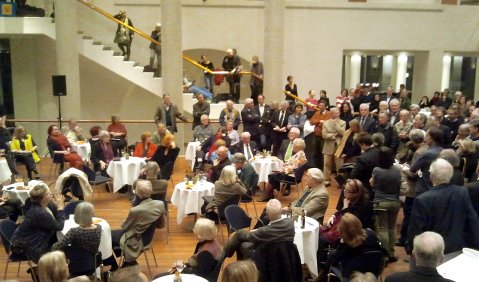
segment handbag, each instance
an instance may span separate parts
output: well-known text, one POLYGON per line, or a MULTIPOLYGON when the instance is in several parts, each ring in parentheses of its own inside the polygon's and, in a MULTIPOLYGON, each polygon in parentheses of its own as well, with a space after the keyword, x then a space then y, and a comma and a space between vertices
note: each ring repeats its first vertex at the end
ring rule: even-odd
POLYGON ((129 43, 130 41, 130 39, 126 29, 121 29, 118 33, 117 31, 114 41, 114 43, 125 44, 129 43))
POLYGON ((320 238, 323 239, 331 244, 335 244, 339 239, 340 235, 337 229, 342 216, 341 212, 335 215, 335 219, 332 224, 328 227, 321 226, 320 229, 320 238))

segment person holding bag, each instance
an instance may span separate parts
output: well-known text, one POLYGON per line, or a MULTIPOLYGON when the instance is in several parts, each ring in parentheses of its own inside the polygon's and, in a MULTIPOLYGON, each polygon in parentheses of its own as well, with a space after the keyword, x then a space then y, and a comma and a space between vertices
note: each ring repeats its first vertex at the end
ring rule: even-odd
MULTIPOLYGON (((116 34, 114 41, 114 43, 117 43, 126 61, 128 61, 130 57, 131 45, 134 35, 134 31, 128 29, 122 24, 118 23, 116 34)), ((122 22, 126 25, 133 27, 132 21, 126 16, 126 12, 123 10, 113 17, 122 22)))

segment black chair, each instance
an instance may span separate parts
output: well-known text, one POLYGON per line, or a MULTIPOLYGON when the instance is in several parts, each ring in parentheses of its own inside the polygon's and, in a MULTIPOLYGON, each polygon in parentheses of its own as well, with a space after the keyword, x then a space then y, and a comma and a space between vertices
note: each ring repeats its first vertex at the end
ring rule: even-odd
POLYGON ((217 263, 211 272, 205 277, 204 278, 210 282, 217 282, 218 280, 219 274, 221 270, 223 263, 225 259, 225 252, 222 252, 222 253, 219 258, 218 257, 217 263))
POLYGON ((289 281, 288 282, 302 282, 302 269, 301 260, 296 245, 291 241, 285 241, 283 242, 271 242, 263 243, 257 246, 254 252, 253 259, 260 274, 259 281, 262 282, 289 281))
POLYGON ((72 201, 65 205, 64 210, 65 218, 68 219, 70 215, 75 213, 75 211, 76 207, 83 201, 72 201))
POLYGON ((170 179, 172 184, 174 188, 174 184, 175 185, 171 177, 173 173, 175 161, 172 161, 168 162, 160 167, 160 179, 170 181, 170 179))
POLYGON ((349 282, 349 278, 352 273, 357 271, 362 273, 369 272, 373 273, 376 277, 380 278, 386 264, 386 256, 384 252, 380 250, 374 250, 368 251, 358 255, 352 259, 348 260, 348 263, 346 264, 339 263, 331 266, 328 275, 328 282, 331 276, 338 277, 342 281, 349 282))
POLYGON ((95 191, 95 187, 102 184, 108 183, 110 182, 110 178, 104 176, 99 173, 97 173, 87 166, 84 166, 83 169, 84 171, 87 175, 89 183, 92 188, 93 193, 92 194, 92 199, 93 199, 95 191))
POLYGON ((310 167, 307 162, 296 169, 293 173, 286 176, 281 180, 280 181, 280 191, 279 195, 283 195, 284 192, 288 184, 289 185, 295 185, 299 198, 299 185, 301 185, 301 189, 303 189, 302 184, 302 180, 303 176, 307 169, 311 168, 310 167))
MULTIPOLYGON (((52 172, 53 167, 55 166, 55 171, 59 171, 59 174, 63 173, 65 161, 64 160, 64 155, 61 153, 55 153, 55 152, 52 147, 47 145, 50 157, 51 157, 52 161, 50 168, 49 174, 49 178, 51 178, 52 172)), ((48 145, 48 141, 47 139, 47 143, 48 145)))
POLYGON ((85 275, 90 277, 95 274, 96 269, 102 264, 101 254, 100 252, 92 253, 82 248, 77 246, 69 245, 63 250, 65 255, 69 262, 68 266, 69 268, 70 278, 85 275))
POLYGON ((17 277, 19 276, 19 273, 21 262, 26 261, 31 266, 32 264, 25 255, 12 254, 11 250, 11 246, 10 242, 14 232, 17 228, 17 224, 9 219, 0 220, 0 237, 3 243, 4 248, 7 256, 5 270, 3 279, 6 280, 6 276, 8 271, 8 267, 10 262, 18 262, 17 277))
POLYGON ((231 233, 244 228, 250 228, 252 220, 245 212, 240 206, 235 205, 231 205, 225 208, 225 216, 227 220, 228 224, 228 234, 232 234, 231 233))
POLYGON ((224 238, 223 229, 221 228, 222 222, 223 219, 224 223, 226 223, 228 227, 228 221, 225 216, 225 210, 228 206, 235 205, 239 205, 240 199, 241 201, 241 196, 239 195, 234 195, 217 207, 216 206, 215 210, 217 214, 217 217, 219 224, 221 235, 224 243, 224 238))

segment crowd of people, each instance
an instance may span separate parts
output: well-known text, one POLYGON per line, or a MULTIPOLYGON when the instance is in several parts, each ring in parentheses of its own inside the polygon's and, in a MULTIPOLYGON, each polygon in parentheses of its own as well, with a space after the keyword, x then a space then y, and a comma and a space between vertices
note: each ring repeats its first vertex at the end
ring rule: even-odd
MULTIPOLYGON (((224 257, 236 254, 247 263, 236 266, 253 272, 240 274, 265 276, 263 262, 258 262, 255 253, 267 252, 266 244, 279 244, 289 253, 294 237, 293 220, 280 216, 290 211, 297 216, 303 210, 321 225, 317 256, 320 281, 331 265, 342 263, 342 276, 357 278, 356 271, 379 274, 381 262, 364 264, 371 253, 379 253, 389 264, 397 261, 396 246, 404 246, 411 262, 411 272, 391 275, 386 281, 405 281, 406 277, 439 277, 435 269, 444 254, 459 251, 464 247, 479 248, 478 150, 479 130, 479 112, 474 103, 458 93, 455 100, 449 99, 447 88, 438 99, 411 104, 404 88, 394 94, 390 86, 381 97, 364 84, 354 89, 342 90, 332 105, 323 90, 317 101, 312 90, 304 104, 286 100, 266 105, 264 94, 257 94, 257 105, 251 97, 245 100, 244 109, 239 112, 233 108, 234 101, 228 101, 218 117, 220 128, 214 130, 211 124, 209 103, 198 93, 191 121, 172 102, 167 93, 154 115, 156 129, 154 133, 144 132, 136 144, 128 146, 126 128, 116 114, 112 116, 111 123, 106 129, 96 126, 90 128, 91 162, 95 171, 106 176, 109 163, 115 158, 129 152, 134 156, 146 158, 148 162, 142 178, 133 184, 133 206, 121 229, 112 231, 113 250, 123 250, 124 267, 134 266, 141 251, 141 242, 134 238, 151 228, 164 226, 167 202, 165 198, 168 184, 162 177, 161 170, 175 162, 181 149, 175 144, 176 118, 193 124, 193 140, 198 141, 196 169, 201 170, 215 186, 214 196, 205 199, 203 210, 205 218, 197 221, 194 231, 199 242, 187 265, 187 272, 207 277, 224 257), (251 231, 237 231, 223 248, 216 238, 217 208, 235 196, 251 202, 259 190, 258 175, 249 161, 264 149, 283 162, 282 168, 269 174, 261 201, 268 202, 261 216, 262 223, 251 231), (275 198, 277 193, 290 194, 290 185, 281 190, 281 182, 299 176, 305 185, 302 193, 285 207, 275 198), (328 186, 333 184, 341 189, 335 213, 329 218, 324 219, 329 202, 328 186), (396 235, 396 225, 401 206, 404 217, 398 239, 396 235), (305 129, 307 123, 315 128, 310 134, 305 129), (256 258, 254 271, 248 260, 256 258), (237 132, 242 124, 243 132, 237 132)), ((28 210, 13 199, 2 198, 1 215, 15 221, 23 213, 23 220, 12 237, 12 250, 38 263, 41 277, 43 256, 59 256, 55 252, 72 243, 92 252, 98 248, 101 226, 92 223, 93 206, 85 201, 75 208, 75 221, 81 226, 72 230, 60 241, 54 244, 50 240, 54 232, 62 229, 65 218, 63 197, 51 194, 46 185, 38 185, 31 190, 28 210)), ((17 126, 12 137, 1 119, 2 153, 7 159, 13 174, 17 175, 15 160, 25 163, 29 178, 39 175, 35 165, 39 160, 36 143, 23 127, 17 126)), ((71 143, 88 139, 75 120, 70 120, 67 127, 49 126, 47 144, 51 155, 82 171, 88 165, 72 148, 71 143)), ((291 281, 296 281, 294 252, 285 263, 291 270, 291 281)), ((286 99, 298 89, 292 77, 288 77, 286 99)), ((103 261, 113 272, 119 267, 112 257, 103 261)), ((229 269, 224 275, 231 275, 238 269, 229 269)))

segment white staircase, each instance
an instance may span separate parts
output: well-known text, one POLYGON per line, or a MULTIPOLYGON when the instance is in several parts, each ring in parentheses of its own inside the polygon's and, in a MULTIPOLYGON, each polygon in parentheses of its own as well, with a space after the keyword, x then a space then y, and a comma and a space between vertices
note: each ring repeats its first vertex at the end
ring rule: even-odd
MULTIPOLYGON (((124 61, 122 56, 118 53, 116 53, 109 47, 103 45, 98 41, 94 41, 92 37, 85 35, 81 32, 78 32, 78 40, 79 52, 81 55, 111 71, 127 80, 157 96, 161 96, 162 88, 162 79, 153 77, 153 72, 143 72, 143 67, 132 61, 124 61)), ((24 17, 14 18, 0 17, 0 35, 44 35, 55 40, 55 25, 50 18, 34 18, 24 17)))

